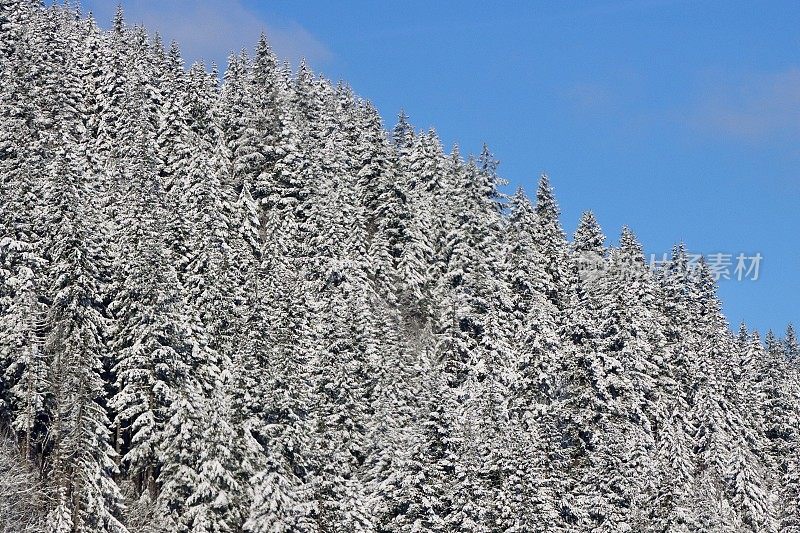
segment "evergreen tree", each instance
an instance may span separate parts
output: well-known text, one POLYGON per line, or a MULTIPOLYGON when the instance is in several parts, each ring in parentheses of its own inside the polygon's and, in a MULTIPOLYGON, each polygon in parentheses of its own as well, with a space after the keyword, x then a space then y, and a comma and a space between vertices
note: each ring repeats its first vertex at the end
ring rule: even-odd
POLYGON ((45 345, 52 359, 49 381, 53 384, 52 426, 48 435, 53 451, 53 479, 69 500, 60 502, 58 517, 68 516, 75 532, 126 532, 118 518, 121 512, 121 494, 114 480, 116 471, 107 415, 104 407, 105 399, 104 385, 101 377, 107 327, 107 320, 103 314, 97 271, 97 248, 84 219, 86 212, 80 209, 77 183, 73 181, 78 179, 77 169, 67 155, 52 187, 62 198, 57 205, 60 216, 57 222, 60 230, 53 246, 53 302, 47 314, 48 334, 45 345))
POLYGON ((789 324, 787 327, 785 338, 785 356, 790 363, 797 365, 800 355, 800 344, 798 341, 793 325, 789 324))
POLYGON ((534 240, 539 248, 545 262, 542 266, 545 273, 546 295, 551 302, 559 308, 563 308, 567 281, 564 270, 566 251, 566 245, 565 236, 559 220, 560 213, 548 175, 542 174, 537 191, 535 209, 536 215, 534 230, 534 240))
POLYGON ((163 194, 151 169, 148 184, 147 169, 142 163, 148 159, 142 154, 139 166, 130 169, 131 196, 133 200, 123 222, 124 227, 117 271, 127 273, 116 282, 114 303, 110 306, 118 324, 112 345, 117 353, 115 370, 117 391, 110 404, 116 413, 117 442, 118 450, 126 449, 123 461, 130 477, 137 480, 140 491, 148 488, 151 499, 157 495, 156 479, 161 466, 157 452, 163 443, 166 423, 172 415, 172 406, 191 368, 189 340, 190 332, 180 311, 177 275, 169 261, 159 229, 164 216, 163 194))

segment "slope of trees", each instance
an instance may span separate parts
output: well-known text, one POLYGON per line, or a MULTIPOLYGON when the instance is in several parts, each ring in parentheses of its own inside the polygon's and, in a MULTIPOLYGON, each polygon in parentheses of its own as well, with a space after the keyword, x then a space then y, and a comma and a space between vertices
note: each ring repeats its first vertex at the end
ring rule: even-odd
POLYGON ((296 73, 278 61, 263 37, 252 54, 232 55, 223 76, 198 63, 185 69, 179 48, 126 23, 120 11, 108 32, 66 7, 46 7, 33 0, 0 0, 0 433, 0 531, 78 533, 599 532, 800 532, 800 346, 791 326, 783 338, 742 329, 734 335, 721 313, 711 272, 704 264, 690 269, 683 244, 655 271, 648 268, 633 231, 623 227, 617 245, 610 246, 592 213, 585 213, 573 238, 565 236, 552 184, 544 175, 534 196, 503 194, 497 163, 487 147, 476 158, 443 149, 435 131, 417 132, 403 113, 389 133, 373 106, 343 84, 333 84, 301 64, 296 73))

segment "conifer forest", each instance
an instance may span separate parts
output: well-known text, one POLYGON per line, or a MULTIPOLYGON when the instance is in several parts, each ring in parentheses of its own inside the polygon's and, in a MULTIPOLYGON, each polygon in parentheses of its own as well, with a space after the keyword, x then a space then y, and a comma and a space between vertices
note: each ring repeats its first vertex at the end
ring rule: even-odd
POLYGON ((118 16, 102 25, 70 5, 47 6, 37 0, 0 0, 0 533, 397 533, 401 532, 800 533, 800 349, 794 329, 761 333, 726 322, 708 265, 689 261, 685 245, 676 242, 670 260, 651 269, 631 228, 614 229, 610 245, 591 211, 585 213, 572 237, 564 232, 552 183, 543 174, 536 191, 508 194, 490 149, 474 156, 443 146, 434 130, 418 131, 402 112, 394 125, 385 125, 370 101, 312 71, 308 64, 284 65, 263 36, 252 51, 231 55, 223 71, 206 64, 185 65, 179 47, 118 16))

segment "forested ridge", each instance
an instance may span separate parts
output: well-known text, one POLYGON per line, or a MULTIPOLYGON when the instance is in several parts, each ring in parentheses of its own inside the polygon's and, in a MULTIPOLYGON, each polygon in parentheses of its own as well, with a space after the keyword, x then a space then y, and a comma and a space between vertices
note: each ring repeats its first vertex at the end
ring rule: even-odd
POLYGON ((651 270, 633 232, 623 227, 616 246, 609 246, 592 212, 585 212, 572 239, 565 236, 551 182, 543 175, 534 197, 504 194, 497 162, 487 148, 476 157, 444 150, 435 131, 417 131, 403 113, 389 132, 371 103, 310 70, 279 63, 263 36, 252 53, 233 54, 223 75, 203 63, 185 67, 178 47, 127 23, 120 11, 107 32, 72 6, 46 6, 35 0, 0 1, 0 533, 622 532, 800 532, 800 348, 792 326, 779 336, 731 329, 721 312, 713 275, 706 263, 690 264, 685 245, 675 244, 670 260, 651 270))

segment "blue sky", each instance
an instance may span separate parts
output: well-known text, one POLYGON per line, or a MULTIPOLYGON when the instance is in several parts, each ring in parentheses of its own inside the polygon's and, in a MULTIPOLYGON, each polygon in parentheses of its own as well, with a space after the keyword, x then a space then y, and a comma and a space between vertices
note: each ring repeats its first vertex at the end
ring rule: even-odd
MULTIPOLYGON (((141 22, 184 44, 185 57, 224 61, 228 51, 252 46, 261 30, 267 31, 278 54, 293 61, 307 56, 313 68, 330 78, 347 80, 359 94, 374 102, 390 127, 402 107, 418 128, 435 127, 447 146, 457 141, 465 152, 477 152, 485 140, 501 162, 501 172, 514 187, 520 185, 532 192, 539 172, 547 171, 556 187, 566 229, 571 233, 582 210, 593 209, 612 243, 625 223, 636 232, 648 252, 660 255, 681 239, 694 252, 733 254, 732 275, 738 253, 763 255, 758 281, 721 280, 720 291, 728 318, 734 325, 743 319, 754 328, 782 330, 789 321, 800 323, 800 31, 800 5, 795 1, 762 2, 649 0, 477 2, 386 1, 192 0, 124 0, 130 23, 141 22)), ((82 2, 106 27, 117 1, 94 0, 82 2)))

